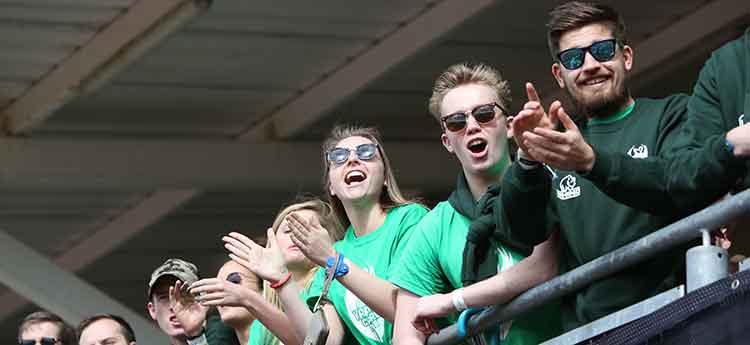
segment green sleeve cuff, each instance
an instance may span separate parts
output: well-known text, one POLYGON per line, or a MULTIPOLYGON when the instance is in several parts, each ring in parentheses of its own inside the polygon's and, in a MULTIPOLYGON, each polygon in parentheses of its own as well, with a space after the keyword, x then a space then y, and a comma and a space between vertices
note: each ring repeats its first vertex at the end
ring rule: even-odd
POLYGON ((740 157, 736 157, 733 153, 729 152, 726 146, 726 134, 722 134, 709 139, 708 140, 708 144, 711 148, 713 154, 723 166, 731 171, 735 171, 735 169, 742 169, 745 164, 745 159, 740 157))
POLYGON ((738 181, 746 175, 748 171, 748 160, 742 157, 737 157, 726 149, 726 137, 724 133, 720 135, 717 135, 708 139, 706 145, 709 146, 709 150, 716 159, 720 165, 725 171, 726 176, 730 178, 733 181, 738 181))

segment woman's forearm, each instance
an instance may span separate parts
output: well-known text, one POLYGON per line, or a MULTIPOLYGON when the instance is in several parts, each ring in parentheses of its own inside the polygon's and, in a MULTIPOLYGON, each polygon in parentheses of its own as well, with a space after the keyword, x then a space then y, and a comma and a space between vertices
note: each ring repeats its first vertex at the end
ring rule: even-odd
POLYGON ((289 281, 281 287, 276 290, 283 304, 286 315, 293 326, 292 329, 294 329, 298 337, 302 339, 306 336, 307 330, 312 314, 310 310, 304 302, 299 297, 300 291, 297 285, 294 281, 289 281))
POLYGON ((373 275, 362 269, 348 259, 345 261, 349 267, 349 273, 338 279, 340 283, 353 293, 371 309, 376 313, 393 324, 395 313, 396 297, 398 288, 388 281, 373 275))
POLYGON ((284 344, 289 345, 301 345, 304 338, 300 338, 290 320, 286 314, 268 302, 258 293, 248 293, 244 299, 244 305, 246 309, 273 334, 284 344))

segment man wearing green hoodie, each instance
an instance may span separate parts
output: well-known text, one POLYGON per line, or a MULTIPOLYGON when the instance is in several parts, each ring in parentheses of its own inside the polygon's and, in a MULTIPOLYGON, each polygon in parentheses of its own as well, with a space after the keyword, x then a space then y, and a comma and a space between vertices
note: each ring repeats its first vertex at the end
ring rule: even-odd
MULTIPOLYGON (((442 127, 441 142, 447 151, 456 156, 461 168, 455 189, 448 200, 441 202, 420 221, 402 254, 400 262, 388 279, 399 288, 394 326, 394 345, 422 344, 428 334, 456 319, 456 313, 467 308, 505 302, 516 295, 556 275, 556 246, 547 242, 531 250, 519 251, 515 243, 497 241, 493 234, 506 225, 505 213, 516 212, 514 203, 505 201, 500 183, 510 163, 507 147, 506 110, 510 102, 509 87, 496 70, 486 65, 457 64, 449 67, 436 80, 430 102, 430 111, 442 127)), ((559 333, 559 307, 550 305, 484 333, 492 337, 498 336, 504 344, 522 345, 539 343, 559 333)))

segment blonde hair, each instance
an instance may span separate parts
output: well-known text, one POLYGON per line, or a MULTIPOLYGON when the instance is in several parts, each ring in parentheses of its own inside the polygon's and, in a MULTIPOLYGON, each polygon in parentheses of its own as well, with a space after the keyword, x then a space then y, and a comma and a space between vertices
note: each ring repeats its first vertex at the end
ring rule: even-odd
POLYGON ((487 65, 481 63, 471 64, 465 62, 450 66, 435 80, 428 106, 430 113, 440 122, 441 117, 440 108, 443 99, 446 94, 453 89, 459 86, 469 84, 479 84, 488 86, 495 91, 499 103, 503 109, 507 109, 511 101, 511 95, 507 80, 503 79, 499 71, 487 65))
POLYGON ((330 194, 330 165, 327 159, 327 152, 335 147, 337 143, 344 139, 351 137, 362 137, 368 139, 376 144, 384 165, 384 172, 385 176, 383 190, 380 196, 379 205, 385 210, 391 209, 405 204, 416 203, 419 201, 407 199, 402 194, 398 185, 389 160, 380 139, 380 135, 375 127, 365 127, 353 125, 337 125, 332 130, 330 134, 323 143, 323 159, 325 168, 323 178, 324 189, 328 196, 329 202, 333 209, 340 223, 346 228, 351 224, 343 206, 339 198, 330 194))
MULTIPOLYGON (((272 226, 274 233, 276 233, 282 223, 289 214, 296 211, 307 210, 315 212, 319 222, 328 232, 333 241, 339 240, 343 235, 344 229, 335 214, 329 203, 317 198, 312 198, 296 202, 282 209, 277 215, 272 226)), ((279 310, 284 310, 281 300, 275 289, 271 288, 269 283, 266 280, 263 284, 263 295, 267 302, 274 306, 279 310)), ((319 267, 310 261, 310 269, 304 277, 300 280, 303 289, 308 289, 319 267)), ((272 344, 276 345, 280 344, 280 340, 269 331, 264 334, 264 338, 261 344, 272 344), (265 338, 270 337, 271 339, 265 338)))

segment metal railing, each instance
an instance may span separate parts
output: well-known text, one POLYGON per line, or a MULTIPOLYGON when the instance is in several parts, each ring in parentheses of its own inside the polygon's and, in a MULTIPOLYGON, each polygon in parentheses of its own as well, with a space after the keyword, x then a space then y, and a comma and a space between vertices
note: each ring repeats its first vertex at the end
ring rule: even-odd
MULTIPOLYGON (((473 336, 490 327, 504 321, 509 320, 586 286, 593 282, 647 259, 661 252, 686 243, 701 236, 700 229, 717 229, 742 216, 750 214, 750 189, 728 198, 633 242, 589 262, 573 270, 526 291, 507 304, 493 306, 470 318, 466 326, 466 338, 473 336)), ((427 340, 427 345, 448 345, 458 343, 465 339, 459 336, 456 325, 451 325, 430 336, 427 340)))

